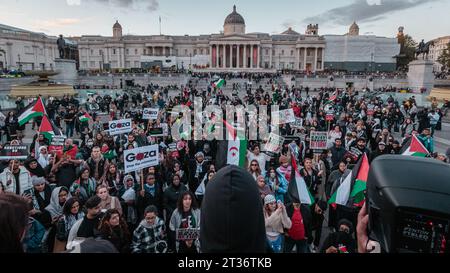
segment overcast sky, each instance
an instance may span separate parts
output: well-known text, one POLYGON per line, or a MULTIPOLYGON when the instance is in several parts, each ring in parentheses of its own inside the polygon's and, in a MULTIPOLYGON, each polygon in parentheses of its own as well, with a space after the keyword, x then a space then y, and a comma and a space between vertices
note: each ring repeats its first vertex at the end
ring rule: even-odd
POLYGON ((429 40, 437 37, 450 35, 450 0, 252 0, 89 0, 0 0, 0 23, 51 35, 62 34, 66 36, 95 35, 112 36, 112 24, 117 20, 122 24, 124 34, 151 35, 159 34, 159 17, 162 17, 162 33, 169 35, 192 35, 218 33, 222 30, 225 17, 232 11, 232 6, 236 3, 238 12, 243 16, 246 22, 247 32, 279 33, 290 27, 303 34, 308 23, 319 23, 319 34, 345 34, 350 24, 355 21, 360 25, 360 34, 372 34, 380 36, 395 37, 399 26, 404 26, 406 33, 412 35, 416 40, 423 39, 429 40))

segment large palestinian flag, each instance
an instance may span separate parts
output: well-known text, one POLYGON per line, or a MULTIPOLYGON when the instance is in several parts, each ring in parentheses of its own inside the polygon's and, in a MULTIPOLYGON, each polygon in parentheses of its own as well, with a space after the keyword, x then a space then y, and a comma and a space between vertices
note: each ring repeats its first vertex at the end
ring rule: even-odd
POLYGON ((402 149, 401 154, 403 155, 421 157, 425 157, 429 155, 429 151, 425 148, 421 141, 414 135, 413 134, 411 138, 408 142, 402 149))
POLYGON ((92 118, 87 112, 85 113, 81 116, 79 118, 80 122, 89 122, 90 118, 91 120, 92 118))
POLYGON ((350 198, 352 198, 354 206, 360 207, 364 204, 365 198, 364 191, 365 193, 369 169, 369 163, 368 158, 365 153, 360 159, 353 169, 351 173, 347 175, 343 182, 332 196, 328 202, 330 204, 334 207, 338 205, 346 206, 350 198))
POLYGON ((316 202, 314 198, 310 192, 303 177, 301 175, 298 168, 296 160, 294 156, 291 156, 292 166, 292 170, 293 174, 291 176, 291 180, 288 186, 288 192, 290 196, 293 200, 295 202, 299 201, 301 204, 305 204, 312 205, 316 202))
POLYGON ((52 121, 48 119, 47 115, 44 115, 39 129, 39 133, 43 134, 44 136, 45 137, 51 141, 54 136, 62 136, 62 134, 61 130, 54 125, 52 121))
POLYGON ((42 116, 46 115, 46 111, 41 97, 38 98, 38 99, 23 110, 18 119, 19 125, 21 126, 25 124, 30 120, 33 118, 42 116))

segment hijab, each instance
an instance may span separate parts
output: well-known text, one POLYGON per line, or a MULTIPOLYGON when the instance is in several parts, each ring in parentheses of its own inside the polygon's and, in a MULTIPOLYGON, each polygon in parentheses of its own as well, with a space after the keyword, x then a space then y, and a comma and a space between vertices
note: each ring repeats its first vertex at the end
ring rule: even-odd
POLYGON ((67 200, 72 197, 69 191, 66 187, 56 187, 52 192, 50 203, 45 209, 50 212, 52 218, 58 217, 62 215, 63 213, 63 209, 64 203, 62 206, 59 202, 59 196, 60 192, 64 190, 68 193, 66 201, 67 200))

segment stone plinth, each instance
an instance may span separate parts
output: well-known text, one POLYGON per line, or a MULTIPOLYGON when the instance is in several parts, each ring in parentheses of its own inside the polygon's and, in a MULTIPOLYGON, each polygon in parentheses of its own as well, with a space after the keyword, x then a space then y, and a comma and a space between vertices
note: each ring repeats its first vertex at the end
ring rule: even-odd
POLYGON ((430 94, 430 93, 434 86, 435 77, 433 73, 433 62, 429 60, 415 60, 409 64, 408 81, 409 86, 413 93, 419 93, 430 94), (422 90, 426 90, 423 93, 422 90))
POLYGON ((63 59, 55 59, 55 71, 59 73, 59 74, 51 78, 55 81, 64 84, 74 85, 77 78, 78 77, 76 67, 76 62, 75 60, 63 59))

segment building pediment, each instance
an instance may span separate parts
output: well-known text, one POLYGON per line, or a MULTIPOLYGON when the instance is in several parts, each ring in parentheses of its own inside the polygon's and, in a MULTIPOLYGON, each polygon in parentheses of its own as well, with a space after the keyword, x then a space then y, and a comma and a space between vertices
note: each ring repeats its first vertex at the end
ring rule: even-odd
POLYGON ((233 35, 229 35, 220 37, 215 37, 214 41, 215 40, 220 41, 240 40, 251 41, 256 41, 257 39, 253 36, 242 34, 231 34, 233 35))

